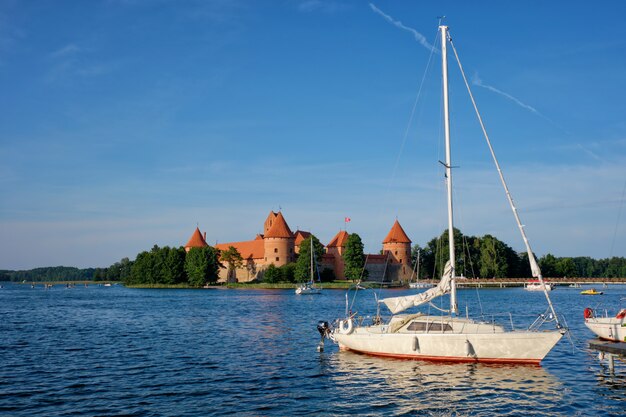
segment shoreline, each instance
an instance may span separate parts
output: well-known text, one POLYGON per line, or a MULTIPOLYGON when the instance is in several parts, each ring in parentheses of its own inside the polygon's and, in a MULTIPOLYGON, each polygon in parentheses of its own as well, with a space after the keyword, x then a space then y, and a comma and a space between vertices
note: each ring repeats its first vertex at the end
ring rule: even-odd
MULTIPOLYGON (((111 286, 123 286, 127 288, 142 289, 245 289, 251 290, 260 289, 269 289, 294 290, 302 283, 228 283, 222 283, 207 285, 200 287, 191 286, 187 284, 153 284, 125 285, 119 281, 82 281, 38 281, 16 282, 6 281, 1 284, 31 285, 40 286, 103 286, 107 283, 111 286)), ((531 279, 526 278, 522 279, 457 279, 457 288, 501 288, 522 287, 531 279)), ((571 285, 575 284, 600 287, 611 285, 626 285, 626 278, 611 278, 607 279, 593 278, 581 278, 577 279, 561 278, 554 279, 543 279, 547 282, 554 284, 559 288, 567 288, 571 285)), ((359 284, 363 288, 380 288, 409 289, 408 283, 393 282, 389 283, 383 283, 366 281, 359 284)), ((350 281, 336 281, 320 283, 321 289, 349 289, 356 286, 356 282, 350 281)), ((430 284, 434 286, 438 284, 438 280, 421 280, 420 283, 430 284)))

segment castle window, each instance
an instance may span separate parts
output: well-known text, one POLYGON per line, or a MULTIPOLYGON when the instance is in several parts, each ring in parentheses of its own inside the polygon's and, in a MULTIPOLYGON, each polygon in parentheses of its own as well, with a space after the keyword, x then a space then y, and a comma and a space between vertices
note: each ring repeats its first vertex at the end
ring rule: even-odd
POLYGON ((276 248, 274 248, 274 253, 278 253, 278 249, 276 248))
POLYGON ((402 259, 399 259, 398 262, 401 263, 402 263, 402 259))
POLYGON ((398 255, 398 253, 399 252, 395 251, 395 255, 398 255))
POLYGON ((276 261, 278 262, 279 261, 279 257, 276 257, 276 261))

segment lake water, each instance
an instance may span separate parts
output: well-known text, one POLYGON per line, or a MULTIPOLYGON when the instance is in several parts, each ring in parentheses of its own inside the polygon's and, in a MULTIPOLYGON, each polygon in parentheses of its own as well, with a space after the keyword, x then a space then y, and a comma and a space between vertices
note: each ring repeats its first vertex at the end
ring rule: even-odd
MULTIPOLYGON (((558 312, 566 316, 574 346, 565 337, 542 363, 542 367, 451 364, 377 358, 340 351, 328 340, 323 354, 315 351, 319 340, 317 320, 342 317, 345 307, 345 290, 325 290, 323 295, 298 296, 288 290, 150 290, 95 286, 44 290, 42 286, 4 284, 0 294, 0 416, 173 416, 238 415, 248 416, 343 415, 489 416, 493 415, 626 416, 626 364, 617 360, 614 373, 586 347, 593 335, 583 325, 583 308, 601 305, 617 308, 622 297, 626 297, 626 286, 611 286, 603 296, 587 297, 579 295, 579 289, 558 288, 551 295, 558 312)), ((523 316, 522 323, 546 309, 544 294, 515 289, 459 290, 459 307, 489 313, 512 311, 523 316)), ((354 309, 366 314, 374 313, 373 290, 363 291, 354 309)), ((383 290, 383 294, 401 295, 409 290, 383 290)))

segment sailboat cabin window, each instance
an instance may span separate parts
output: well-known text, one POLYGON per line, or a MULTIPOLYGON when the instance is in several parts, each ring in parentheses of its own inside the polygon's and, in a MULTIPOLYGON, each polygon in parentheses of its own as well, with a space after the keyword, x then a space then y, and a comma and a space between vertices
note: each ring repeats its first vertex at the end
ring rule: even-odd
POLYGON ((452 331, 452 327, 446 323, 428 322, 424 322, 414 321, 408 326, 407 330, 410 331, 440 331, 438 332, 452 331))

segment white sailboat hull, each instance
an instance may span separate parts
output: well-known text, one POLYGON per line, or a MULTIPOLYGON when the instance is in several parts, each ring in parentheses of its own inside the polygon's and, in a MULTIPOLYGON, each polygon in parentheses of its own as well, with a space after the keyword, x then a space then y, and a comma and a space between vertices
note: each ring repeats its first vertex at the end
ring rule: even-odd
MULTIPOLYGON (((529 283, 525 285, 525 289, 528 291, 544 291, 544 287, 542 284, 538 283, 529 283)), ((545 286, 545 290, 548 291, 552 291, 553 289, 553 285, 551 284, 546 283, 545 286)))
POLYGON ((424 322, 449 324, 452 329, 444 331, 409 331, 410 323, 395 331, 391 331, 394 321, 388 325, 366 326, 351 329, 350 334, 346 334, 345 327, 336 329, 331 336, 341 349, 379 356, 413 359, 460 362, 539 364, 562 337, 561 331, 549 331, 541 332, 521 331, 505 332, 500 326, 483 323, 477 323, 470 320, 433 317, 420 317, 415 321, 424 322))
POLYGON ((295 293, 299 295, 314 294, 320 294, 322 289, 309 287, 308 288, 304 287, 300 287, 295 290, 295 293))
POLYGON ((424 283, 412 282, 410 283, 409 284, 409 288, 414 289, 430 288, 434 286, 435 285, 428 283, 424 283))
POLYGON ((626 342, 626 323, 625 318, 603 317, 599 317, 597 318, 589 318, 585 319, 585 325, 595 334, 602 339, 621 342, 626 342))

